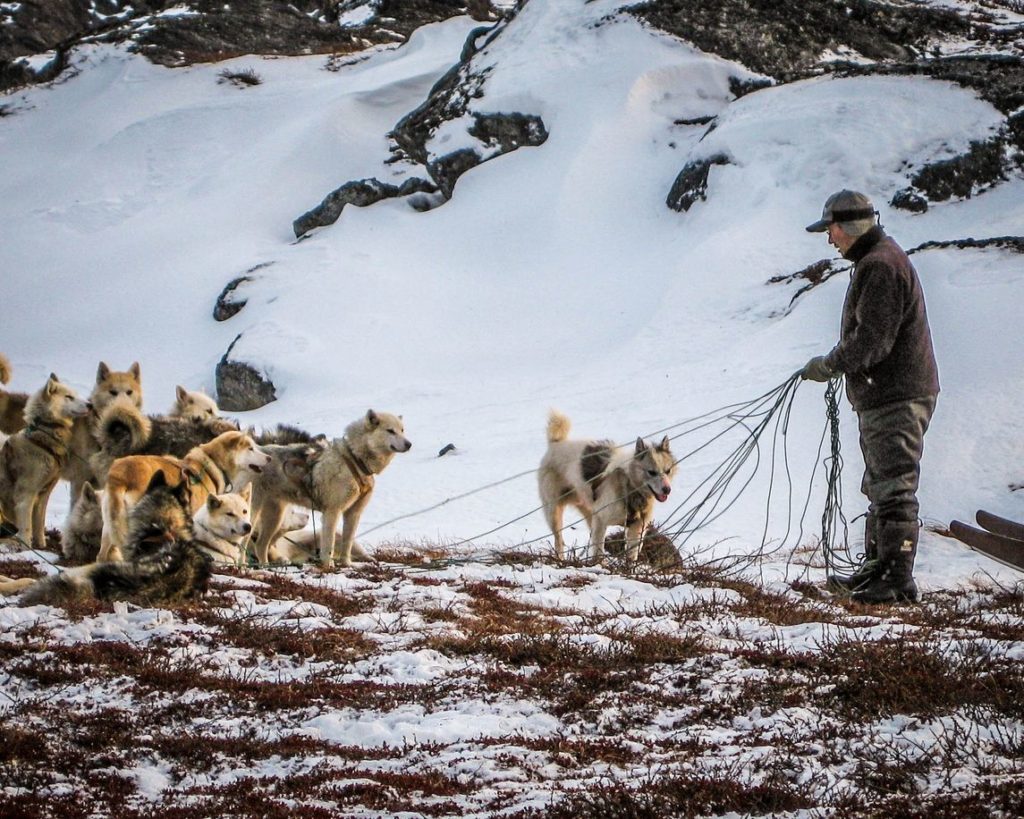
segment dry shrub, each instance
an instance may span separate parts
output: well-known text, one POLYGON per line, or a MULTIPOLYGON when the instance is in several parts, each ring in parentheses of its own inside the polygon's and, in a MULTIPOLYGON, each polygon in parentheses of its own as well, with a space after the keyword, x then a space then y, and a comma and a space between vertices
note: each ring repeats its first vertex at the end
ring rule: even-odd
POLYGON ((528 810, 512 815, 518 819, 534 819, 542 816, 548 819, 660 819, 689 819, 702 816, 732 813, 747 816, 769 815, 806 809, 814 806, 804 790, 794 785, 765 784, 761 785, 744 784, 738 775, 726 774, 720 777, 685 774, 653 778, 637 787, 619 782, 601 784, 584 791, 571 793, 567 799, 540 812, 528 810))
POLYGON ((228 83, 236 87, 241 88, 250 87, 262 84, 262 79, 251 67, 250 69, 236 70, 225 69, 218 73, 218 82, 223 83, 228 83))

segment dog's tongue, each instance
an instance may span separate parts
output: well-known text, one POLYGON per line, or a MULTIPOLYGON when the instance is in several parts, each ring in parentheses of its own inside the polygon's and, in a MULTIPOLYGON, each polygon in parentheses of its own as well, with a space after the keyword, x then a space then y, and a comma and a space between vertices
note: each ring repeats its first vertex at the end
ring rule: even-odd
POLYGON ((661 493, 655 492, 654 494, 658 502, 662 502, 666 501, 669 496, 668 493, 661 493))

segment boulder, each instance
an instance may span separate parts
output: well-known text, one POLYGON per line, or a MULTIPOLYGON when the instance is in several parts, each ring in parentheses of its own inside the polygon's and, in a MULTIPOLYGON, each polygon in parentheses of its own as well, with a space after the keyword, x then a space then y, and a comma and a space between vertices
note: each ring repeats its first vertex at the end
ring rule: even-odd
POLYGON ((222 411, 237 412, 256 409, 276 400, 276 389, 271 380, 249 363, 229 359, 231 351, 242 336, 238 334, 216 367, 216 381, 217 403, 222 411))
POLYGON ((677 176, 668 195, 666 202, 669 208, 680 212, 689 210, 695 202, 706 200, 706 192, 710 169, 714 165, 726 165, 731 163, 724 154, 716 154, 707 158, 689 162, 677 176))

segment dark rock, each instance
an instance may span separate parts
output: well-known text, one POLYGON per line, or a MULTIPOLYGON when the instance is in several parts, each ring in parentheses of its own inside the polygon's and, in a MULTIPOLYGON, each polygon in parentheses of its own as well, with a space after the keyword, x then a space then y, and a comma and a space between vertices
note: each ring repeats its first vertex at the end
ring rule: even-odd
POLYGON ((445 455, 455 451, 457 449, 453 443, 450 443, 441 448, 441 449, 438 453, 438 457, 441 457, 445 455))
POLYGON ((229 357, 233 348, 240 338, 241 333, 234 340, 216 367, 216 380, 217 402, 221 410, 236 412, 256 409, 276 400, 276 389, 272 382, 251 365, 240 361, 233 361, 229 357))
POLYGON ((432 160, 425 166, 428 173, 437 183, 446 200, 451 198, 456 181, 463 173, 480 164, 483 160, 480 152, 472 148, 463 148, 432 160))
POLYGON ((996 248, 1016 253, 1024 253, 1024 236, 1000 236, 983 239, 968 238, 953 240, 939 240, 929 241, 907 251, 908 255, 927 250, 952 248, 957 249, 975 249, 996 248))
POLYGON ((931 202, 939 202, 954 198, 967 198, 1007 178, 1004 172, 1005 150, 1005 140, 1000 136, 989 140, 972 142, 968 152, 959 156, 927 165, 915 174, 911 181, 914 188, 919 191, 931 202))
POLYGON ((432 158, 426 164, 427 172, 447 199, 451 198, 455 184, 462 174, 485 161, 525 146, 535 147, 544 143, 549 136, 541 117, 514 112, 510 113, 477 113, 473 115, 474 123, 469 129, 469 134, 481 141, 481 148, 463 148, 448 154, 432 158))
POLYGON ((774 83, 769 79, 741 79, 732 75, 728 82, 730 91, 737 99, 754 92, 767 88, 772 87, 774 83))
POLYGON ((397 186, 372 178, 348 182, 326 196, 319 205, 296 219, 293 223, 293 230, 296 236, 300 237, 316 228, 332 224, 339 218, 344 208, 348 205, 364 207, 385 199, 422 192, 432 192, 438 190, 433 184, 420 178, 411 178, 397 186))
POLYGON ((678 175, 667 197, 667 204, 669 208, 678 211, 688 211, 697 200, 706 200, 706 191, 710 169, 714 165, 726 165, 731 163, 724 154, 717 154, 709 158, 688 163, 678 175))
POLYGON ((626 11, 655 27, 690 41, 703 50, 736 61, 757 72, 786 81, 798 78, 816 69, 819 57, 826 50, 838 51, 846 47, 876 61, 907 60, 945 36, 969 36, 974 22, 967 16, 951 10, 916 4, 899 5, 878 0, 805 0, 799 3, 776 3, 759 0, 660 0, 628 7, 626 11))
POLYGON ((252 277, 242 276, 234 279, 226 285, 217 300, 213 312, 214 319, 219 322, 227 320, 237 314, 247 303, 246 299, 240 297, 237 291, 241 285, 252 281, 252 277))
POLYGON ((925 213, 928 209, 928 203, 926 198, 917 193, 911 188, 905 188, 896 192, 890 201, 890 205, 895 208, 904 210, 915 213, 925 213))
POLYGON ((240 294, 239 289, 245 284, 255 280, 253 273, 270 266, 273 262, 268 262, 256 265, 248 269, 245 274, 235 278, 226 285, 217 299, 213 312, 214 319, 218 321, 224 321, 240 312, 247 303, 247 299, 240 294))

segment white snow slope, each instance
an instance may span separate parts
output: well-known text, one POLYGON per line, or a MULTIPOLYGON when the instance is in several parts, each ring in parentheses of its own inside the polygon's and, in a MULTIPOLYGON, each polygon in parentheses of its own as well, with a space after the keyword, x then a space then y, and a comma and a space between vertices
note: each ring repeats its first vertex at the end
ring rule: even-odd
MULTIPOLYGON (((151 413, 170 406, 175 383, 213 392, 215 364, 240 332, 234 355, 267 371, 280 399, 241 418, 259 427, 285 422, 335 435, 369 407, 403 414, 414 447, 382 475, 363 530, 536 466, 543 451, 546 411, 554 405, 572 417, 576 434, 627 441, 771 389, 836 341, 847 276, 838 275, 782 313, 794 290, 766 281, 835 254, 821 235, 804 232, 828 194, 844 186, 870 193, 887 230, 908 249, 924 241, 1019 234, 1024 223, 1024 181, 1017 177, 981 194, 912 216, 886 205, 918 166, 953 155, 995 132, 1001 114, 967 89, 923 78, 817 78, 732 99, 727 78, 750 72, 615 13, 618 1, 533 0, 478 59, 493 66, 477 109, 539 114, 551 134, 546 143, 499 157, 463 175, 450 202, 423 214, 399 199, 345 211, 337 223, 296 244, 291 221, 345 181, 373 176, 394 182, 410 169, 388 164, 387 132, 455 61, 473 21, 463 17, 423 28, 403 48, 375 51, 335 72, 321 58, 257 59, 168 70, 107 46, 79 49, 73 77, 6 96, 0 122, 3 326, 0 347, 16 368, 11 390, 35 391, 52 371, 87 393, 100 359, 119 369, 139 360, 151 413), (665 206, 668 188, 687 160, 725 153, 732 164, 713 167, 706 201, 681 214, 665 206), (259 265, 246 308, 224 324, 210 318, 214 300, 228 281, 259 265), (242 89, 216 81, 224 68, 256 70, 263 84, 242 89), (715 130, 674 122, 717 115, 715 130), (451 441, 457 455, 436 456, 451 441)), ((1024 497, 1007 489, 1021 474, 1020 410, 1024 379, 1013 350, 1021 350, 1024 271, 1019 256, 996 250, 933 250, 913 256, 925 288, 943 387, 923 466, 922 514, 930 524, 971 515, 977 507, 1024 519, 1024 497)), ((497 528, 473 546, 507 546, 547 535, 530 476, 368 532, 365 545, 399 541, 457 542, 497 528)), ((801 386, 786 439, 793 478, 792 499, 777 489, 767 539, 786 537, 787 504, 800 516, 825 421, 821 385, 801 386)), ((764 466, 738 503, 690 541, 728 552, 759 547, 769 489, 764 466)), ((924 535, 919 574, 925 589, 955 587, 977 572, 1017 575, 930 531, 924 535)), ((845 516, 862 512, 854 416, 843 403, 845 516)), ((682 463, 674 497, 686 497, 728 452, 712 447, 682 463)), ((813 543, 825 487, 819 467, 801 539, 813 543)), ((67 511, 67 494, 56 494, 48 517, 58 524, 67 511)), ((439 153, 459 137, 448 129, 430 147, 439 153)))

